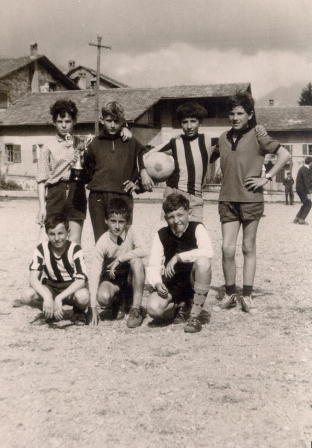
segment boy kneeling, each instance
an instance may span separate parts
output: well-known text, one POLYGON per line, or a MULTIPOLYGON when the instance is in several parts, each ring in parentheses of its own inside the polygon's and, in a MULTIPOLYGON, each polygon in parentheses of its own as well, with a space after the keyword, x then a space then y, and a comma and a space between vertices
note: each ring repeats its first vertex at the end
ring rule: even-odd
POLYGON ((160 229, 154 238, 150 260, 147 270, 147 281, 157 290, 150 295, 147 304, 147 312, 153 318, 174 318, 174 324, 186 321, 188 314, 191 314, 184 329, 185 332, 195 333, 200 331, 202 327, 199 317, 207 296, 211 280, 211 259, 213 255, 212 245, 208 234, 202 223, 190 221, 189 201, 181 194, 170 194, 166 199, 163 205, 163 209, 168 226, 160 229), (164 260, 164 271, 162 277, 163 265, 164 260))
POLYGON ((96 307, 96 302, 103 306, 112 308, 116 313, 115 317, 120 319, 124 317, 124 304, 122 301, 126 292, 129 287, 133 289, 133 303, 129 313, 129 318, 127 322, 128 328, 134 328, 140 326, 143 320, 141 309, 145 276, 144 265, 142 260, 147 254, 145 243, 138 230, 134 227, 127 224, 131 213, 127 202, 119 198, 114 198, 109 201, 106 210, 106 222, 108 229, 99 239, 96 244, 92 267, 92 271, 90 281, 91 305, 92 312, 91 325, 98 325, 98 313, 96 307))
POLYGON ((89 292, 85 287, 87 279, 85 264, 81 247, 74 242, 68 240, 70 230, 68 216, 63 213, 56 213, 48 215, 44 223, 46 232, 49 240, 38 245, 34 253, 33 259, 30 265, 30 287, 22 292, 21 300, 23 304, 31 307, 41 309, 46 323, 51 322, 53 317, 57 320, 61 320, 64 314, 62 308, 64 304, 73 305, 73 315, 72 320, 75 325, 85 325, 87 322, 85 311, 89 302, 89 292))

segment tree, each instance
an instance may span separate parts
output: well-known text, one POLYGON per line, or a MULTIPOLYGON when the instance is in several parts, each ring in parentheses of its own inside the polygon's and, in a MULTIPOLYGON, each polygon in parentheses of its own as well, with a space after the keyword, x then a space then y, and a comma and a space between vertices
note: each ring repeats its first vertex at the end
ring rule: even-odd
POLYGON ((310 81, 306 87, 302 89, 301 95, 299 99, 298 104, 300 106, 312 106, 312 84, 310 81))

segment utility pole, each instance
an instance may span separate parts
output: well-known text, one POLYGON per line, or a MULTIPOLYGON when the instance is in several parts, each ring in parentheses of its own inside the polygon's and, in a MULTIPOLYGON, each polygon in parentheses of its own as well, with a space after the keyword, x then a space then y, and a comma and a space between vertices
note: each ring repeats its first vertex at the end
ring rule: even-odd
POLYGON ((95 103, 95 135, 98 136, 99 134, 99 92, 100 70, 100 66, 101 48, 111 49, 111 46, 107 46, 101 45, 102 37, 103 36, 99 35, 97 37, 97 44, 90 42, 89 41, 89 45, 98 47, 97 56, 97 71, 96 82, 95 103))

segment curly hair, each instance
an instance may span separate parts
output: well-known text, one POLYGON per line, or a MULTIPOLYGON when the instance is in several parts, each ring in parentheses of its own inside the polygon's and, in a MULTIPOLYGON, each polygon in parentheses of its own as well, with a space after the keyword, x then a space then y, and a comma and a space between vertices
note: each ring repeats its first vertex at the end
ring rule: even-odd
POLYGON ((50 107, 50 114, 52 115, 53 121, 54 123, 59 115, 62 119, 63 118, 68 114, 73 120, 76 120, 78 114, 78 110, 76 105, 73 101, 69 100, 62 99, 57 101, 50 107))
POLYGON ((69 219, 67 215, 66 214, 62 212, 57 212, 59 213, 53 213, 47 216, 44 222, 46 232, 47 234, 48 230, 53 229, 58 225, 60 224, 64 224, 66 230, 68 231, 69 229, 69 219))
POLYGON ((130 216, 130 210, 128 205, 127 202, 122 199, 118 198, 113 198, 108 202, 105 213, 106 219, 108 219, 110 215, 115 214, 124 216, 127 221, 130 216))
POLYGON ((118 102, 111 101, 113 102, 109 102, 102 107, 101 112, 102 118, 104 118, 109 115, 115 120, 120 120, 118 121, 125 122, 124 109, 118 102))
POLYGON ((181 194, 171 193, 173 194, 168 195, 164 202, 162 206, 165 215, 172 212, 178 210, 182 206, 185 210, 189 210, 189 201, 186 197, 181 194))
POLYGON ((179 106, 176 111, 178 119, 181 122, 183 119, 188 118, 195 118, 199 120, 201 122, 207 114, 207 110, 202 106, 196 102, 194 101, 189 101, 179 106))

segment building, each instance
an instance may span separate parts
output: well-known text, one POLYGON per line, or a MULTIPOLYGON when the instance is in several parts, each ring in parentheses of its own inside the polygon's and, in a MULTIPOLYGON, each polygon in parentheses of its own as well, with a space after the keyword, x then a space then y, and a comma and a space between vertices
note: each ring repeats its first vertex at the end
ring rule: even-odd
MULTIPOLYGON (((117 101, 123 105, 127 122, 129 127, 133 133, 143 144, 155 146, 182 132, 175 113, 177 106, 188 100, 196 100, 207 109, 208 115, 202 126, 202 130, 209 132, 213 145, 222 132, 228 128, 228 122, 226 104, 228 97, 241 89, 250 91, 250 84, 222 84, 218 85, 188 86, 136 89, 108 89, 100 91, 100 105, 112 101, 117 101)), ((28 94, 18 99, 14 105, 0 114, 0 162, 1 174, 20 183, 24 189, 36 189, 35 177, 38 157, 40 147, 55 135, 55 128, 52 123, 49 111, 51 104, 61 98, 71 99, 76 102, 79 112, 78 120, 75 130, 76 135, 94 134, 94 121, 95 95, 93 91, 74 91, 28 94)))
POLYGON ((29 92, 35 93, 42 92, 79 90, 79 87, 65 75, 44 55, 38 55, 38 47, 36 43, 30 46, 30 56, 11 59, 0 59, 0 109, 6 109, 12 105, 18 98, 29 92))
MULTIPOLYGON (((69 70, 67 75, 79 88, 83 90, 90 89, 94 89, 96 82, 96 71, 86 67, 79 65, 77 68, 75 65, 75 61, 71 60, 69 63, 69 70)), ((99 81, 99 86, 100 90, 109 89, 125 88, 130 87, 109 77, 103 74, 100 74, 99 81)))

